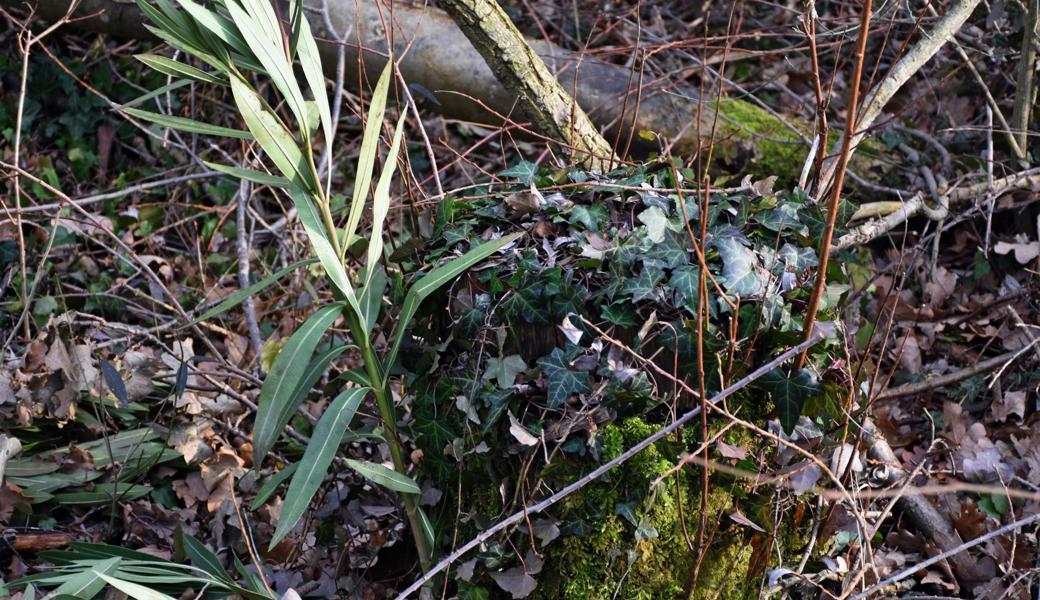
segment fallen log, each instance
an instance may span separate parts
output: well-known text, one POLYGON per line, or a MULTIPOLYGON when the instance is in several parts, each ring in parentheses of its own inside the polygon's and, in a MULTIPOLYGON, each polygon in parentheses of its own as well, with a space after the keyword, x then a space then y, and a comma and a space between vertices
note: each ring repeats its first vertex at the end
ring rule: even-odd
MULTIPOLYGON (((345 64, 348 86, 380 72, 386 61, 388 37, 393 39, 403 78, 430 91, 440 106, 429 106, 449 118, 498 126, 505 117, 523 120, 515 96, 504 89, 471 43, 446 14, 434 8, 415 8, 398 3, 388 6, 376 0, 328 0, 328 21, 337 32, 327 31, 320 0, 304 0, 305 9, 319 42, 324 65, 331 77, 336 65, 337 44, 331 40, 342 38, 348 46, 345 64)), ((563 85, 622 153, 628 145, 643 145, 643 151, 660 149, 658 141, 648 145, 638 134, 649 131, 657 134, 664 143, 673 143, 674 153, 689 155, 697 150, 700 136, 710 136, 715 118, 714 101, 706 101, 699 111, 696 91, 666 82, 649 83, 639 90, 640 75, 632 69, 584 57, 542 40, 528 40, 563 85)), ((741 169, 758 174, 795 178, 808 149, 801 139, 775 117, 748 102, 725 98, 721 103, 716 138, 728 147, 715 155, 730 158, 741 154, 741 169)), ((81 0, 70 26, 125 38, 150 39, 145 19, 135 3, 124 0, 81 0)), ((0 0, 0 6, 23 14, 28 6, 44 19, 54 21, 65 14, 70 0, 0 0)))

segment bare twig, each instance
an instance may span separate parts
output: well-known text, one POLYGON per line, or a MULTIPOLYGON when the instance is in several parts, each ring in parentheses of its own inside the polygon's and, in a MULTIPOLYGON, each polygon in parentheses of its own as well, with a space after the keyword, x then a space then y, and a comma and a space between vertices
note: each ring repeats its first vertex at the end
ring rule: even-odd
POLYGON ((120 190, 91 195, 59 202, 25 207, 21 209, 23 215, 33 213, 50 212, 71 205, 82 207, 91 204, 124 197, 130 195, 154 189, 171 186, 183 183, 209 179, 227 175, 214 171, 204 171, 180 176, 132 185, 120 190))
MULTIPOLYGON (((249 275, 250 245, 251 234, 247 228, 246 219, 247 207, 250 201, 252 188, 247 180, 241 179, 239 187, 236 210, 236 247, 238 267, 238 282, 241 289, 246 289, 250 286, 249 275)), ((262 341, 252 295, 246 297, 243 303, 249 336, 254 352, 254 358, 258 365, 262 347, 262 341)))
POLYGON ((868 598, 877 591, 904 579, 930 566, 990 540, 1024 527, 1040 520, 1040 513, 1036 513, 1017 520, 986 534, 943 552, 926 560, 909 567, 877 583, 851 598, 851 600, 862 600, 868 598))
MULTIPOLYGON (((933 57, 946 42, 951 40, 981 0, 959 0, 954 3, 929 32, 925 33, 921 38, 892 68, 885 78, 869 91, 863 103, 863 111, 857 116, 851 104, 846 118, 850 121, 857 121, 855 128, 846 127, 846 132, 842 137, 851 137, 852 147, 857 147, 889 101, 902 86, 933 57)), ((838 183, 836 176, 839 172, 839 160, 833 159, 824 162, 824 173, 821 179, 820 192, 838 183)), ((858 80, 853 80, 851 85, 858 85, 858 80)))
POLYGON ((1022 154, 1019 158, 1028 158, 1028 131, 1031 113, 1035 110, 1036 90, 1034 83, 1034 74, 1037 56, 1037 41, 1038 9, 1040 9, 1040 0, 1025 0, 1027 7, 1027 14, 1023 27, 1023 36, 1017 76, 1015 97, 1011 122, 1012 133, 1017 139, 1017 143, 1022 154))
MULTIPOLYGON (((69 21, 71 16, 78 6, 78 0, 71 0, 64 15, 38 35, 33 35, 28 26, 32 14, 24 23, 18 37, 19 49, 22 55, 21 76, 15 122, 13 157, 14 164, 20 166, 21 162, 21 143, 25 104, 29 71, 29 64, 32 47, 69 21)), ((24 324, 24 335, 27 340, 31 337, 30 322, 26 317, 32 303, 28 287, 28 274, 26 260, 26 249, 22 224, 23 217, 21 187, 19 174, 15 173, 13 182, 15 199, 14 208, 15 214, 12 220, 15 224, 19 254, 21 276, 20 281, 20 293, 23 304, 23 309, 20 322, 24 324)), ((11 217, 6 202, 3 210, 11 217)))
MULTIPOLYGON (((856 129, 860 88, 867 41, 869 37, 873 0, 865 0, 862 10, 860 31, 855 51, 845 130, 842 140, 841 149, 835 168, 835 174, 823 232, 821 238, 817 276, 804 316, 803 339, 807 340, 812 337, 818 308, 826 288, 827 273, 829 257, 841 195, 843 183, 852 149, 856 129)), ((807 358, 807 351, 799 355, 795 364, 795 369, 801 369, 807 358)), ((821 194, 827 187, 821 186, 819 190, 821 194)))
POLYGON ((949 374, 927 378, 922 381, 912 383, 882 391, 876 395, 874 399, 888 399, 909 396, 954 384, 979 374, 988 372, 1003 365, 1015 357, 1018 351, 1012 351, 977 363, 971 366, 949 374))

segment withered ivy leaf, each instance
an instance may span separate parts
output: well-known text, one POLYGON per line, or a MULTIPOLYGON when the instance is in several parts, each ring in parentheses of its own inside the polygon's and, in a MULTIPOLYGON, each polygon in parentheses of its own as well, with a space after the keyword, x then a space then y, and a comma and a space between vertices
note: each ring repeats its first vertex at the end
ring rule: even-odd
POLYGON ((502 572, 494 572, 489 574, 499 587, 509 593, 514 599, 519 598, 524 598, 531 594, 537 587, 537 581, 518 567, 514 567, 502 572))
POLYGON ((573 394, 591 393, 591 387, 586 373, 572 369, 570 363, 580 349, 573 346, 568 352, 556 347, 551 354, 538 360, 538 364, 547 380, 547 400, 550 408, 561 407, 573 394))

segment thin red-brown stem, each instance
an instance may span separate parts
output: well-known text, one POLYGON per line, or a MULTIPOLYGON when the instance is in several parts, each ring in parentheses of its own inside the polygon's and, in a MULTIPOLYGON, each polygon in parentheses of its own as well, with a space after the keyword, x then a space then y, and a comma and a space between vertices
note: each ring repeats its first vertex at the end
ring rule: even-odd
MULTIPOLYGON (((803 328, 803 340, 809 339, 812 335, 818 308, 826 287, 826 277, 835 224, 840 201, 844 178, 851 152, 852 141, 855 135, 860 91, 860 81, 862 77, 866 44, 868 39, 873 0, 864 0, 859 36, 855 50, 853 72, 844 134, 828 205, 825 226, 820 245, 818 273, 805 315, 805 324, 803 328)), ((807 358, 808 350, 800 354, 795 364, 796 369, 802 368, 807 358)))
MULTIPOLYGON (((816 104, 817 132, 819 143, 814 164, 814 171, 819 179, 822 173, 823 162, 827 152, 828 135, 829 131, 827 116, 827 99, 824 93, 820 75, 818 51, 816 40, 816 23, 817 17, 814 9, 811 5, 805 16, 804 27, 809 46, 816 104)), ((818 179, 813 189, 818 191, 820 183, 818 179)))

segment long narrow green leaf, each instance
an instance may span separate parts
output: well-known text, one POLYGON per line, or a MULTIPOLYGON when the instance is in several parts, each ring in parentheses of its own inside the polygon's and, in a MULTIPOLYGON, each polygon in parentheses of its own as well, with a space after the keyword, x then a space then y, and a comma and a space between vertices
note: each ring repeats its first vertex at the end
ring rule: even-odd
POLYGON ((190 79, 180 79, 136 98, 119 106, 120 108, 133 107, 171 91, 192 83, 190 79))
POLYGON ((318 421, 297 471, 294 475, 286 493, 276 529, 269 547, 274 548, 297 523, 308 507, 312 498, 319 488, 354 415, 369 389, 365 388, 352 388, 343 392, 336 397, 318 421))
POLYGON ((55 596, 65 594, 80 598, 92 598, 105 587, 105 581, 96 575, 100 574, 110 575, 116 571, 122 558, 114 557, 99 562, 94 565, 92 570, 79 572, 69 578, 52 592, 55 596))
POLYGON ((266 107, 256 92, 237 76, 232 76, 230 80, 235 101, 249 130, 271 160, 287 179, 298 183, 307 189, 313 190, 317 189, 317 184, 302 152, 287 129, 270 109, 266 107))
POLYGON ((344 266, 324 232, 324 228, 313 201, 308 195, 298 190, 292 190, 290 194, 294 202, 299 217, 306 231, 317 256, 333 284, 343 296, 354 311, 359 320, 363 321, 364 317, 344 266))
MULTIPOLYGON (((331 111, 325 85, 325 79, 322 68, 320 55, 308 22, 302 10, 302 0, 296 0, 297 9, 298 39, 296 46, 299 54, 299 60, 304 76, 313 98, 317 105, 322 126, 326 145, 331 146, 333 142, 333 127, 331 111)), ((331 161, 331 151, 329 155, 331 161)))
POLYGON ((126 113, 132 116, 164 126, 186 132, 250 140, 254 137, 249 132, 203 123, 190 119, 160 114, 129 107, 121 109, 126 113))
POLYGON ((174 600, 172 597, 144 586, 123 580, 113 578, 101 573, 94 571, 94 573, 110 585, 122 592, 134 600, 174 600))
POLYGON ((303 96, 292 69, 284 53, 280 27, 268 1, 264 0, 260 1, 246 0, 241 7, 235 0, 228 0, 226 6, 235 24, 239 27, 250 50, 264 68, 300 124, 306 123, 306 113, 303 96))
POLYGON ((226 69, 227 65, 211 52, 196 44, 173 31, 168 30, 161 26, 154 26, 146 24, 143 26, 157 37, 171 46, 199 59, 216 69, 226 69))
POLYGON ((385 220, 390 208, 390 186, 396 171, 397 158, 403 133, 406 113, 402 111, 394 133, 391 145, 373 196, 372 211, 373 209, 372 229, 369 241, 364 283, 366 287, 371 280, 372 275, 381 263, 384 244, 383 237, 385 220))
POLYGON ((299 466, 299 463, 292 463, 270 477, 258 490, 256 496, 250 505, 250 510, 258 510, 276 490, 283 483, 294 473, 299 466))
POLYGON ((422 490, 411 478, 381 464, 351 459, 345 459, 348 465, 368 480, 394 491, 403 493, 420 494, 422 490))
POLYGON ((297 406, 303 401, 317 382, 335 359, 349 349, 353 349, 357 347, 350 344, 344 344, 331 347, 318 354, 308 365, 301 380, 294 393, 297 406))
POLYGON ((133 56, 138 60, 155 70, 161 73, 176 77, 183 77, 202 82, 227 85, 227 81, 219 76, 206 72, 187 64, 162 56, 150 54, 139 54, 133 56))
POLYGON ((214 170, 245 180, 262 185, 268 185, 283 188, 289 187, 290 183, 286 178, 268 174, 257 170, 231 166, 203 161, 206 165, 214 170))
POLYGON ((181 532, 181 539, 184 552, 194 566, 206 572, 219 580, 229 583, 232 582, 217 556, 199 540, 189 534, 181 532))
POLYGON ((86 505, 111 503, 114 497, 120 501, 128 501, 140 498, 149 494, 153 488, 145 485, 137 485, 108 483, 96 484, 93 491, 74 492, 54 494, 55 501, 64 505, 86 505))
POLYGON ((382 304, 383 295, 385 291, 388 281, 385 270, 380 267, 374 270, 369 281, 364 287, 359 290, 359 304, 364 316, 365 334, 369 334, 377 321, 382 304))
POLYGON ((292 415, 303 402, 318 380, 327 369, 334 359, 353 346, 347 345, 342 345, 325 350, 312 359, 308 364, 296 386, 292 391, 290 396, 280 405, 280 413, 277 417, 280 422, 286 423, 291 420, 292 415))
POLYGON ((345 248, 351 247, 364 207, 364 200, 367 196, 372 177, 374 165, 378 152, 378 146, 385 109, 393 60, 388 62, 375 87, 369 107, 358 160, 350 210, 346 227, 345 248))
POLYGON ((422 301, 432 293, 478 262, 486 258, 523 235, 523 231, 484 243, 461 256, 451 260, 425 275, 413 284, 406 295, 397 324, 397 333, 392 347, 385 361, 384 372, 389 373, 393 366, 410 323, 422 301))
POLYGON ((297 268, 315 263, 317 259, 310 258, 295 262, 267 277, 245 288, 233 293, 192 321, 193 324, 208 320, 243 302, 245 299, 266 289, 297 268))
POLYGON ((177 0, 187 13, 193 17, 196 23, 239 52, 245 54, 249 54, 249 48, 241 33, 235 23, 223 16, 190 0, 177 0))
POLYGON ((253 433, 255 465, 259 466, 288 422, 291 412, 287 417, 283 409, 284 405, 291 400, 292 393, 304 375, 316 347, 325 332, 341 314, 344 305, 337 303, 321 308, 308 318, 304 323, 289 339, 278 355, 262 386, 253 433))

